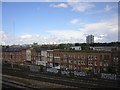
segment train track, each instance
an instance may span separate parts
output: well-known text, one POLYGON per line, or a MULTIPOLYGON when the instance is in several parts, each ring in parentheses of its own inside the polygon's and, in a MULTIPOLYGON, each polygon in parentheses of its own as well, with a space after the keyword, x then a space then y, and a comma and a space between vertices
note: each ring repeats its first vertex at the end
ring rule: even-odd
MULTIPOLYGON (((110 85, 105 85, 108 83, 103 82, 105 83, 101 82, 103 83, 95 81, 94 82, 90 81, 80 80, 72 79, 68 79, 64 78, 64 79, 60 77, 54 77, 46 75, 39 74, 35 74, 26 72, 15 72, 14 75, 20 77, 31 79, 38 80, 38 81, 42 81, 54 83, 65 85, 72 86, 80 88, 84 88, 88 89, 95 88, 120 88, 120 87, 115 86, 115 84, 113 83, 108 84, 110 85)), ((9 72, 8 74, 12 74, 13 76, 13 72, 9 72)))
POLYGON ((35 88, 31 86, 26 85, 22 83, 18 82, 11 80, 13 81, 9 80, 2 79, 2 84, 5 85, 5 86, 3 86, 3 90, 5 88, 17 88, 22 89, 35 90, 35 88), (7 86, 8 87, 4 87, 6 86, 7 86))

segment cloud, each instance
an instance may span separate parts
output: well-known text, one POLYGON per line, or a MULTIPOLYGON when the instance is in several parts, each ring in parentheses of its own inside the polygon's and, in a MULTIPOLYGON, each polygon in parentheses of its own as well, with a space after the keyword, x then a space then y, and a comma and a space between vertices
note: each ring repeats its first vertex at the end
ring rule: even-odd
POLYGON ((109 11, 114 7, 109 6, 111 5, 106 5, 104 9, 105 11, 109 11))
POLYGON ((98 37, 94 37, 94 40, 95 42, 103 39, 104 38, 98 37))
POLYGON ((1 35, 0 41, 0 45, 4 43, 7 45, 20 44, 31 44, 35 42, 37 42, 42 43, 42 39, 43 41, 45 40, 41 38, 43 37, 39 37, 41 36, 37 34, 35 35, 30 35, 30 34, 18 36, 19 37, 15 37, 11 35, 10 35, 7 33, 3 31, 0 31, 0 37, 1 35))
POLYGON ((102 34, 98 36, 103 37, 107 36, 107 34, 106 34, 102 34))
POLYGON ((91 8, 95 7, 95 5, 90 3, 84 2, 68 2, 68 5, 73 8, 71 9, 74 11, 78 11, 83 12, 91 8))
POLYGON ((118 22, 117 18, 113 18, 115 19, 105 20, 107 21, 102 21, 95 23, 86 24, 84 29, 83 27, 81 30, 84 31, 88 31, 88 33, 99 33, 99 34, 104 32, 105 33, 110 33, 108 32, 112 33, 116 33, 118 30, 118 24, 117 20, 118 22))
POLYGON ((108 5, 105 5, 107 6, 103 9, 106 11, 110 11, 111 9, 112 8, 108 5))
POLYGON ((79 22, 79 20, 78 19, 74 19, 70 21, 71 24, 75 24, 79 22))
POLYGON ((58 7, 67 8, 69 6, 67 4, 63 3, 55 5, 49 5, 52 7, 58 7))
POLYGON ((27 39, 32 38, 32 35, 24 35, 20 37, 23 39, 27 39))
POLYGON ((85 41, 86 39, 86 35, 93 34, 95 37, 95 42, 112 42, 117 41, 118 33, 118 25, 117 18, 113 18, 115 19, 111 19, 98 22, 95 23, 85 24, 83 28, 81 28, 78 30, 53 30, 45 31, 51 34, 52 36, 53 34, 55 38, 51 40, 55 40, 57 42, 63 43, 67 42, 67 43, 71 42, 75 43, 76 42, 80 42, 82 43, 87 41, 85 41))
POLYGON ((118 8, 118 6, 116 6, 106 5, 104 9, 104 11, 109 11, 113 9, 114 8, 118 8))
POLYGON ((3 31, 0 31, 0 36, 2 36, 2 41, 0 43, 5 42, 7 44, 31 44, 35 42, 41 43, 42 44, 43 42, 48 43, 52 42, 61 43, 85 43, 86 41, 86 35, 93 34, 95 37, 95 42, 113 42, 118 40, 118 19, 116 18, 111 18, 113 19, 103 20, 102 20, 98 22, 94 23, 84 24, 82 28, 80 28, 77 30, 46 30, 46 31, 48 34, 48 36, 44 36, 44 37, 41 35, 36 34, 34 35, 30 34, 22 35, 18 37, 14 37, 8 34, 3 31))
POLYGON ((5 40, 8 36, 4 31, 0 31, 0 33, 1 39, 0 37, 1 40, 0 41, 5 40))
MULTIPOLYGON (((54 35, 54 39, 51 40, 53 40, 58 43, 73 43, 77 42, 84 41, 82 37, 84 37, 84 34, 82 33, 78 30, 48 30, 50 31, 45 31, 51 34, 52 35, 54 35)), ((48 38, 50 39, 52 38, 48 38)))
POLYGON ((67 2, 67 4, 63 3, 62 3, 55 5, 50 5, 50 7, 64 7, 62 8, 72 7, 72 11, 76 11, 83 12, 91 8, 95 7, 95 5, 87 2, 67 2))
POLYGON ((14 38, 4 31, 2 29, 0 32, 0 45, 3 43, 7 44, 10 43, 8 44, 14 43, 14 38))
POLYGON ((26 44, 30 44, 36 42, 37 42, 41 43, 42 37, 40 35, 36 34, 36 35, 27 34, 25 35, 21 35, 23 36, 16 37, 16 43, 19 44, 19 43, 26 44), (18 41, 17 42, 17 40, 18 40, 18 41))

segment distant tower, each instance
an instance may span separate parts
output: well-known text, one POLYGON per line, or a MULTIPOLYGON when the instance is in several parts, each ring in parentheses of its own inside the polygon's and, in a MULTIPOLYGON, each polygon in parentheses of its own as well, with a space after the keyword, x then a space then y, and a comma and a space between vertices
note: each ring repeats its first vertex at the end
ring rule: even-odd
POLYGON ((94 43, 94 36, 92 35, 88 35, 86 38, 86 43, 88 43, 89 44, 94 43))

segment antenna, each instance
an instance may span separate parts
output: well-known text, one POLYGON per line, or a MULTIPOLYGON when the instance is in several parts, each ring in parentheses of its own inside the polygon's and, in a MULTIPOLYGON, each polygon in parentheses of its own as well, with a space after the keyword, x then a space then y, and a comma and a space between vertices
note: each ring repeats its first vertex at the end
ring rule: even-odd
POLYGON ((15 45, 15 24, 14 19, 12 25, 13 23, 13 45, 15 45))

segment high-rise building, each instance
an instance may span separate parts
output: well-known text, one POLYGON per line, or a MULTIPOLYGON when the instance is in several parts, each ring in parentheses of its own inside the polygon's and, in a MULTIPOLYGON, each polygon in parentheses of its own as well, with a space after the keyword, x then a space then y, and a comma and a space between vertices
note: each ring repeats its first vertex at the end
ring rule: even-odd
POLYGON ((94 43, 94 36, 92 35, 88 35, 86 38, 86 43, 90 43, 88 44, 94 43))

